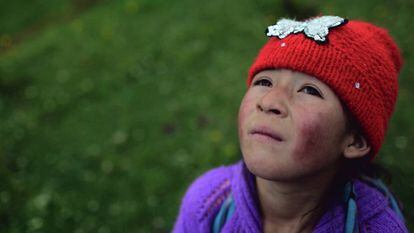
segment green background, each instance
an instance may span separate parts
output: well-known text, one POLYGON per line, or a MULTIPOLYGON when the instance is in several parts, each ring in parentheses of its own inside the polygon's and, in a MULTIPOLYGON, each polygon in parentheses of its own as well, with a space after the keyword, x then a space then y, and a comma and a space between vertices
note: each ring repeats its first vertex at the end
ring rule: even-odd
POLYGON ((414 34, 412 29, 414 2, 409 0, 374 0, 368 1, 346 0, 318 1, 222 0, 200 1, 123 0, 117 1, 92 0, 28 1, 0 1, 0 232, 99 232, 169 232, 177 215, 181 197, 192 180, 205 171, 221 164, 229 164, 240 159, 236 123, 238 107, 246 87, 245 82, 248 68, 261 45, 265 42, 264 29, 281 17, 293 17, 300 19, 321 14, 339 15, 346 18, 366 20, 387 28, 400 46, 405 60, 405 65, 401 73, 399 98, 379 160, 392 172, 393 180, 392 188, 404 204, 407 221, 412 230, 414 221, 414 160, 413 156, 414 108, 413 49, 414 34))

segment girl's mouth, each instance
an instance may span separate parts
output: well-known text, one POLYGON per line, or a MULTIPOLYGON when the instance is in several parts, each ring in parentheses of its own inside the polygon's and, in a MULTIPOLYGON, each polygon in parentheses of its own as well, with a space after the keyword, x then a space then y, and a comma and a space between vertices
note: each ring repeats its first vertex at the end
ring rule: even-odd
POLYGON ((252 129, 249 133, 249 134, 253 135, 264 136, 272 139, 279 142, 283 141, 282 137, 277 133, 269 128, 268 127, 260 126, 261 127, 256 127, 252 129))

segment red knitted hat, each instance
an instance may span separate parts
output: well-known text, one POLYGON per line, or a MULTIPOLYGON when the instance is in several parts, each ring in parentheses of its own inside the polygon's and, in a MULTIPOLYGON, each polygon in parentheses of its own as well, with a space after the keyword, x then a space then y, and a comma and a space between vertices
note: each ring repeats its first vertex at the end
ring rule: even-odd
POLYGON ((283 68, 305 73, 315 77, 327 84, 345 105, 359 124, 371 147, 370 158, 375 157, 384 139, 388 123, 394 109, 398 91, 398 76, 402 63, 402 59, 398 47, 385 29, 376 26, 369 23, 358 21, 348 21, 336 16, 323 16, 300 22, 285 19, 281 20, 275 25, 268 27, 267 36, 272 36, 260 51, 249 71, 247 82, 250 86, 253 76, 262 70, 283 68))

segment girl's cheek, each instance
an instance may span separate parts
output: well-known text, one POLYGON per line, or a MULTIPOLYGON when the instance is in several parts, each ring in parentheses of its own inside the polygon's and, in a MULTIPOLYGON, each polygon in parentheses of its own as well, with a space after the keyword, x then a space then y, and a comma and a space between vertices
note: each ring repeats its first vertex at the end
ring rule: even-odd
POLYGON ((326 125, 329 125, 329 121, 321 112, 316 114, 303 114, 304 117, 300 120, 296 121, 298 123, 297 128, 297 136, 296 134, 297 143, 294 144, 293 153, 293 158, 298 162, 306 164, 319 161, 318 154, 322 154, 328 149, 330 140, 329 139, 329 129, 326 125))
POLYGON ((243 130, 247 127, 248 123, 248 119, 250 115, 251 115, 253 111, 255 106, 255 102, 253 98, 249 97, 246 93, 246 95, 243 99, 240 106, 238 118, 238 125, 239 135, 242 136, 243 134, 242 135, 243 130))

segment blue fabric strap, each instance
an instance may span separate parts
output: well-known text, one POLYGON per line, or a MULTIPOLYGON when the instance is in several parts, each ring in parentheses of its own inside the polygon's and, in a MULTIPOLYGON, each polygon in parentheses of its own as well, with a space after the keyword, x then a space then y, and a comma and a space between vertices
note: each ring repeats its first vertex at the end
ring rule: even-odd
POLYGON ((235 210, 235 206, 234 201, 231 195, 229 195, 226 200, 222 204, 220 209, 213 222, 212 231, 212 233, 219 233, 226 223, 229 221, 233 214, 235 210))
POLYGON ((345 202, 347 206, 346 218, 345 220, 344 233, 358 233, 359 231, 357 220, 357 213, 356 196, 354 186, 352 182, 347 182, 344 188, 344 196, 345 202))
MULTIPOLYGON (((357 233, 359 232, 357 220, 357 215, 356 196, 354 186, 352 182, 348 182, 345 186, 344 193, 345 202, 347 206, 347 211, 345 223, 345 228, 344 233, 357 233)), ((374 179, 363 175, 362 180, 363 180, 383 193, 387 198, 390 206, 400 219, 404 221, 404 218, 400 207, 395 197, 389 190, 385 184, 383 183, 381 179, 374 179)))

